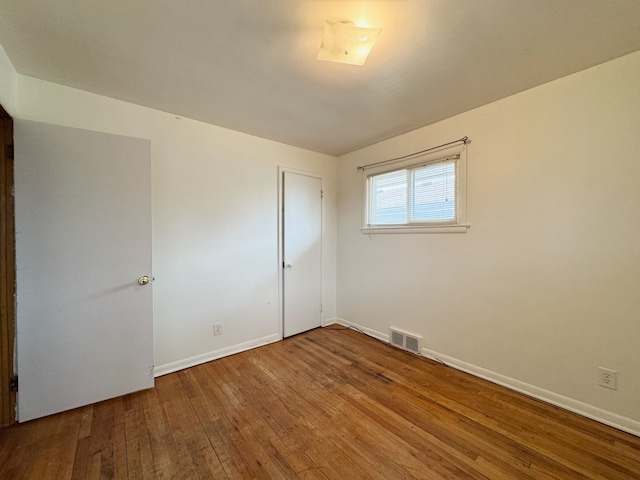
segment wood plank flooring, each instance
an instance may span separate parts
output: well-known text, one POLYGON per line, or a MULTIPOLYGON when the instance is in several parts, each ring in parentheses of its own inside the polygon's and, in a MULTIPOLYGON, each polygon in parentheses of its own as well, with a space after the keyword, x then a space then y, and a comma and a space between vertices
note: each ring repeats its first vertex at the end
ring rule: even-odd
POLYGON ((329 327, 158 378, 155 388, 0 430, 0 479, 318 479, 640 479, 640 442, 639 438, 523 396, 429 360, 396 349, 354 331, 329 327))

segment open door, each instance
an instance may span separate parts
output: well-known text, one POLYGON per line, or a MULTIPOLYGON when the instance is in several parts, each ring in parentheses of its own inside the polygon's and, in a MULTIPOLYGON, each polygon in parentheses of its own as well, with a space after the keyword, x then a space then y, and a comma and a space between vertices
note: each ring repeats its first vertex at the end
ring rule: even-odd
POLYGON ((18 417, 20 422, 96 402, 153 386, 151 251, 151 196, 150 141, 21 120, 14 120, 17 286, 17 367, 19 376, 18 417))

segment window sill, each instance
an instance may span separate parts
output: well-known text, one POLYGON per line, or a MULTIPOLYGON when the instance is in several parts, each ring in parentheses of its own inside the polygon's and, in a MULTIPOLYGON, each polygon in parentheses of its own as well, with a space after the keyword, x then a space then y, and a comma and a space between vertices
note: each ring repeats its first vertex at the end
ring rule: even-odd
POLYGON ((467 223, 462 225, 399 225, 381 226, 369 227, 365 226, 360 229, 363 234, 396 234, 400 233, 405 234, 451 233, 465 233, 470 226, 467 223))

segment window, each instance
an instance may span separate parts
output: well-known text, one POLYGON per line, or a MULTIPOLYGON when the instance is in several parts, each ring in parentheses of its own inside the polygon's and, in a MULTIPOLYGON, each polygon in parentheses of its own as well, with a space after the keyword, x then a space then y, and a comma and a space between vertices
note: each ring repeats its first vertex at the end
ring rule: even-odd
POLYGON ((365 185, 366 195, 364 224, 362 229, 365 233, 414 232, 466 232, 465 185, 465 147, 458 147, 456 151, 444 157, 442 152, 435 156, 415 158, 396 165, 393 170, 377 168, 365 177, 365 185))

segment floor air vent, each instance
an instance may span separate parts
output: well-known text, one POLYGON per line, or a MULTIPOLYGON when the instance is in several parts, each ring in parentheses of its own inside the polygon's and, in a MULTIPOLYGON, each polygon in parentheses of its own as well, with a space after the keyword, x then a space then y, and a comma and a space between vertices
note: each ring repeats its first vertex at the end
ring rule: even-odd
POLYGON ((421 354, 421 337, 405 332, 392 328, 390 338, 390 343, 395 346, 411 352, 417 354, 421 354))

